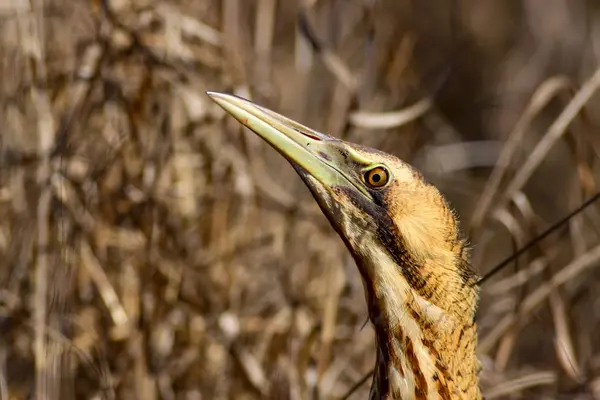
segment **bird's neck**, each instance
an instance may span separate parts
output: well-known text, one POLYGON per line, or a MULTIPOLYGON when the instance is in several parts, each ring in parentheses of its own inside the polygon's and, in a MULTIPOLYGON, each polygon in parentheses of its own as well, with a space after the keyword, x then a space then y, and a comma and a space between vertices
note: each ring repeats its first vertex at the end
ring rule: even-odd
POLYGON ((410 283, 399 269, 415 267, 410 265, 399 265, 386 248, 371 247, 368 254, 355 256, 364 279, 370 318, 375 329, 378 348, 376 371, 372 388, 372 398, 405 399, 481 399, 478 383, 479 364, 475 353, 477 341, 474 313, 477 294, 474 285, 466 285, 462 276, 445 276, 453 270, 435 265, 433 260, 426 260, 419 267, 419 274, 426 277, 424 285, 415 287, 414 282, 410 283), (364 264, 370 262, 378 265, 364 264))

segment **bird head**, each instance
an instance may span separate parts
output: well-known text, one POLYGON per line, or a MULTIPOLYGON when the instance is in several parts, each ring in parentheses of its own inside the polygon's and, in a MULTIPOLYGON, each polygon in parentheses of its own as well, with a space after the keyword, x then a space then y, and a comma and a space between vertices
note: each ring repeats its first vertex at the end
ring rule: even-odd
POLYGON ((346 142, 316 131, 286 117, 239 97, 210 92, 209 96, 241 123, 260 136, 289 161, 308 187, 322 210, 353 256, 362 276, 370 319, 375 329, 378 348, 376 368, 370 398, 428 398, 429 393, 437 393, 440 398, 480 398, 477 374, 479 367, 475 352, 476 332, 474 317, 477 301, 476 275, 469 269, 466 245, 459 234, 457 218, 439 191, 408 164, 393 156, 377 150, 346 142))
POLYGON ((288 160, 311 191, 321 209, 353 255, 365 283, 371 314, 384 312, 395 302, 405 302, 411 293, 439 310, 438 314, 450 313, 459 318, 473 318, 476 296, 476 277, 468 267, 465 242, 459 235, 457 218, 437 189, 425 181, 421 174, 408 164, 390 154, 341 140, 314 130, 275 112, 236 96, 210 92, 209 96, 220 106, 244 125, 257 134, 288 160))

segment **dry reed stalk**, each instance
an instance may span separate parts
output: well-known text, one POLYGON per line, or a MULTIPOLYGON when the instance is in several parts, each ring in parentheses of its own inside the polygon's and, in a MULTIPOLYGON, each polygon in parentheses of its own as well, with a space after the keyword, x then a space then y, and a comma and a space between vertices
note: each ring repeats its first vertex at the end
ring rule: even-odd
MULTIPOLYGON (((42 2, 0 1, 0 397, 5 398, 228 398, 364 398, 368 384, 351 388, 369 373, 373 360, 373 339, 366 318, 361 282, 339 241, 292 172, 255 137, 244 132, 205 97, 204 90, 228 91, 252 98, 306 124, 410 159, 447 194, 464 219, 486 235, 473 237, 476 267, 486 270, 541 229, 570 211, 597 191, 599 142, 596 136, 597 35, 600 25, 592 9, 576 4, 564 14, 565 0, 558 0, 536 13, 531 4, 516 11, 503 3, 457 6, 453 3, 319 0, 297 3, 272 0, 207 2, 108 1, 87 3, 54 0, 42 2), (238 330, 229 340, 221 325, 230 318, 238 330), (450 18, 462 29, 449 35, 450 18), (430 83, 445 75, 444 85, 430 83)), ((483 387, 492 398, 556 396, 566 391, 598 393, 599 353, 593 332, 598 331, 596 268, 600 215, 597 208, 587 210, 520 260, 516 269, 483 286, 480 325, 483 387)))

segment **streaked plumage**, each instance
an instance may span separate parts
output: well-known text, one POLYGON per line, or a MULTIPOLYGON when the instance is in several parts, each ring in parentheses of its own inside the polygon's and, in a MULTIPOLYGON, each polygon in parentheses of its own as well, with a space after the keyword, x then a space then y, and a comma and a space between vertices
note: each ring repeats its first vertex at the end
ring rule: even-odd
POLYGON ((474 318, 478 297, 475 274, 469 270, 468 255, 464 240, 460 236, 456 216, 437 189, 426 182, 419 173, 406 163, 386 153, 336 139, 313 130, 269 110, 237 97, 209 92, 210 97, 243 124, 262 137, 291 163, 310 190, 321 208, 352 254, 363 278, 370 319, 375 329, 377 345, 377 363, 371 390, 371 399, 479 399, 478 374, 479 364, 475 354, 477 339, 474 318))

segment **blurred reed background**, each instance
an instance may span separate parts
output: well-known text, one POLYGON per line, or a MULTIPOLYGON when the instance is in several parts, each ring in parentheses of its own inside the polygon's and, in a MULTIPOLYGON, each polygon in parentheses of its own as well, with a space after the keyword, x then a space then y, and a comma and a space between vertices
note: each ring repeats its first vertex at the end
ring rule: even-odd
MULTIPOLYGON (((349 255, 299 179, 282 158, 210 102, 204 91, 222 91, 247 97, 307 125, 345 139, 382 149, 414 164, 445 193, 462 217, 462 228, 471 234, 474 267, 482 274, 596 193, 600 150, 599 111, 600 2, 589 0, 456 1, 410 0, 2 0, 0 8, 0 399, 340 399, 373 368, 375 353, 360 277, 349 255)), ((488 399, 600 399, 600 204, 595 204, 483 285, 479 319, 482 384, 488 399)), ((356 389, 350 399, 366 399, 369 381, 356 389)))

